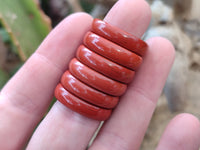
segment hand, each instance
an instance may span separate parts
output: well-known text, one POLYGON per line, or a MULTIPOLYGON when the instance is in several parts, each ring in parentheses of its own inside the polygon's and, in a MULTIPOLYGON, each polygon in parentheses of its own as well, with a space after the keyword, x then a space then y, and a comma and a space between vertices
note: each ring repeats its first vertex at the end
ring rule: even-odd
MULTIPOLYGON (((1 91, 0 100, 0 149, 5 150, 12 150, 23 149, 28 142, 27 149, 39 150, 54 149, 60 150, 64 149, 71 150, 84 150, 87 146, 91 138, 100 123, 101 122, 89 119, 74 112, 57 102, 53 106, 44 119, 40 122, 48 108, 53 96, 54 89, 59 81, 62 74, 67 68, 69 61, 74 57, 76 49, 81 43, 84 35, 89 29, 93 19, 88 15, 83 13, 78 13, 70 16, 64 20, 51 32, 38 49, 29 59, 25 64, 7 84, 1 91), (38 123, 39 125, 35 130, 38 123)), ((141 143, 151 118, 157 102, 174 59, 174 50, 172 45, 166 40, 162 38, 152 38, 147 41, 149 48, 144 59, 143 64, 137 73, 133 81, 129 86, 128 90, 124 96, 122 96, 119 104, 108 121, 106 121, 100 133, 89 150, 126 150, 131 149, 138 150, 141 143)), ((182 114, 174 118, 165 131, 156 150, 198 150, 200 143, 200 123, 196 118, 188 114, 182 114)), ((144 0, 120 0, 111 10, 105 18, 107 22, 139 37, 144 33, 148 26, 150 21, 150 9, 144 0)))

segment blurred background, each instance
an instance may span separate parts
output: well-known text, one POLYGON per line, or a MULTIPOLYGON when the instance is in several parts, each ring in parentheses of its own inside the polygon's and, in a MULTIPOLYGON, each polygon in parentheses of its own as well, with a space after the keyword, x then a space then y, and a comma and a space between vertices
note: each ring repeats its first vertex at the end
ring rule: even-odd
MULTIPOLYGON (((157 36, 161 36, 167 38, 173 43, 176 50, 176 58, 172 69, 170 73, 154 114, 142 145, 141 150, 154 150, 163 131, 169 121, 177 114, 183 112, 191 113, 200 118, 200 14, 199 10, 200 2, 199 0, 146 0, 150 5, 152 12, 152 18, 151 23, 146 33, 144 34, 143 39, 146 39, 157 36)), ((71 13, 83 11, 91 14, 95 18, 99 18, 103 19, 105 15, 117 0, 14 0, 0 0, 0 90, 4 85, 23 64, 35 50, 45 37, 60 21, 71 13)))

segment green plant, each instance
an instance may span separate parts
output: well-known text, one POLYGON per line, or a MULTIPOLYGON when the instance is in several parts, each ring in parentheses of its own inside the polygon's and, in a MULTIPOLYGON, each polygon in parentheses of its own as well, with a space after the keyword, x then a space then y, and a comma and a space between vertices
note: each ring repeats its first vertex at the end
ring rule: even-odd
MULTIPOLYGON (((20 61, 15 62, 19 64, 14 64, 14 67, 12 67, 8 68, 12 70, 5 69, 5 67, 6 61, 5 63, 4 61, 4 66, 0 66, 0 88, 1 88, 17 69, 23 62, 27 60, 30 55, 34 52, 42 41, 50 31, 51 29, 51 23, 50 19, 46 16, 40 8, 38 1, 34 0, 0 0, 0 34, 1 38, 4 43, 6 48, 7 48, 7 53, 14 53, 14 55, 19 56, 20 60, 20 61)), ((6 57, 5 61, 8 59, 6 57)), ((0 51, 2 50, 1 48, 0 51)))

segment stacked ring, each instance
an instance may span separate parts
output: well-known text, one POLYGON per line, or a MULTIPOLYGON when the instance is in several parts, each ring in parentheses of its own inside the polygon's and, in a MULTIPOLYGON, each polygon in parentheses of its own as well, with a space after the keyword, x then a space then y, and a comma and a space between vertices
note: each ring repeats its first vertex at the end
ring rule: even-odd
POLYGON ((125 93, 127 86, 133 79, 136 71, 142 63, 142 56, 144 55, 147 48, 147 44, 140 39, 130 34, 107 23, 98 19, 94 19, 92 26, 92 30, 86 33, 84 38, 83 43, 78 49, 76 54, 76 58, 72 59, 69 65, 69 69, 62 75, 61 82, 57 86, 55 90, 55 97, 63 104, 74 111, 92 119, 101 120, 105 120, 109 118, 113 109, 115 108, 119 101, 119 97, 125 93))

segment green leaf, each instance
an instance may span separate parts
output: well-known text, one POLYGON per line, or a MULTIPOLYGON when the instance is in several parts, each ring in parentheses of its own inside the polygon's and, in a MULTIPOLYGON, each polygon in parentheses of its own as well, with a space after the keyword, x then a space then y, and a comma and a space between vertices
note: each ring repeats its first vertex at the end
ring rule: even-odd
POLYGON ((90 13, 94 7, 94 4, 88 2, 84 0, 80 0, 80 3, 84 10, 88 13, 90 13))
POLYGON ((9 34, 14 44, 17 48, 20 57, 25 61, 37 48, 42 41, 50 31, 51 29, 50 21, 48 17, 42 12, 37 3, 36 0, 0 0, 0 20, 3 25, 9 34))
POLYGON ((6 43, 9 42, 10 42, 10 38, 8 33, 7 32, 4 28, 0 28, 0 36, 2 37, 2 41, 6 43))
POLYGON ((9 78, 8 74, 7 74, 3 71, 0 69, 0 90, 8 80, 9 78))

